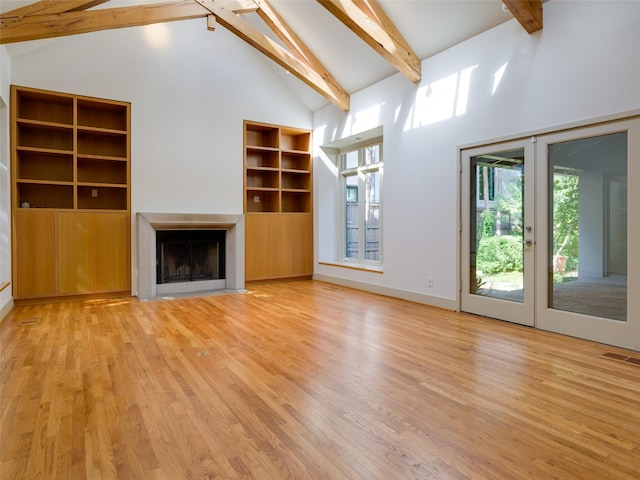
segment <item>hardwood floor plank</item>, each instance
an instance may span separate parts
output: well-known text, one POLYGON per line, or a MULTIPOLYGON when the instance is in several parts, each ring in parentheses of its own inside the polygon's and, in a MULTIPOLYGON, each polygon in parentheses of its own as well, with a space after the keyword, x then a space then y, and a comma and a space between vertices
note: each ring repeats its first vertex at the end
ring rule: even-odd
POLYGON ((493 320, 433 308, 314 281, 253 285, 248 293, 141 302, 131 297, 17 306, 0 326, 0 480, 23 478, 159 480, 194 479, 253 480, 306 479, 357 480, 454 479, 637 479, 640 456, 640 368, 600 356, 607 352, 631 355, 628 351, 493 320))

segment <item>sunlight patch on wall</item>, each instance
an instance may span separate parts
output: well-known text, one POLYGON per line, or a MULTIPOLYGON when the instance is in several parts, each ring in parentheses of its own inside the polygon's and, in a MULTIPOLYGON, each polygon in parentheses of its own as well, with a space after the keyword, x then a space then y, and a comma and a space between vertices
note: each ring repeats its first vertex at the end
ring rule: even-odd
POLYGON ((415 101, 405 123, 404 131, 428 125, 457 116, 466 114, 472 72, 479 65, 474 65, 454 74, 419 88, 416 94, 415 101))
POLYGON ((505 62, 496 72, 494 75, 494 84, 493 82, 492 96, 496 91, 501 81, 505 71, 508 64, 508 62, 505 62))
MULTIPOLYGON (((323 146, 318 147, 314 154, 323 163, 325 167, 333 176, 337 177, 338 173, 337 160, 337 152, 330 148, 326 148, 323 146)), ((327 127, 326 125, 323 125, 314 129, 313 136, 316 139, 321 139, 325 138, 325 134, 327 127)))
POLYGON ((313 131, 313 138, 316 139, 321 139, 321 141, 324 141, 327 128, 327 124, 320 126, 316 127, 313 131))
POLYGON ((322 162, 329 173, 333 176, 337 178, 339 171, 337 164, 338 162, 338 152, 330 149, 325 148, 321 148, 318 157, 322 162))
POLYGON ((471 77, 471 74, 476 67, 477 69, 477 65, 473 66, 463 70, 460 73, 458 84, 458 93, 456 103, 456 108, 455 115, 458 116, 465 114, 467 108, 471 77))
POLYGON ((144 26, 143 29, 143 35, 148 44, 157 49, 162 50, 166 49, 170 45, 171 35, 169 29, 165 23, 157 23, 144 26))
POLYGON ((399 105, 396 109, 394 113, 394 124, 397 124, 400 116, 400 114, 402 111, 402 105, 399 105))
POLYGON ((357 133, 372 129, 380 125, 380 115, 381 107, 385 104, 378 104, 353 114, 350 114, 347 119, 342 134, 340 138, 348 137, 357 133))

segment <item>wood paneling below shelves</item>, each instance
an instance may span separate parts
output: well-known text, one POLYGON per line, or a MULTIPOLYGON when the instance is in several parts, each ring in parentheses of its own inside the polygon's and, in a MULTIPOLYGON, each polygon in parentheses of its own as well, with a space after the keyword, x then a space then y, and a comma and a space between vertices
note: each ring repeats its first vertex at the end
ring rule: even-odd
POLYGON ((130 234, 129 215, 125 213, 104 213, 96 214, 94 222, 95 234, 95 291, 99 292, 120 291, 130 290, 131 267, 129 250, 130 234))
POLYGON ((95 273, 94 250, 95 240, 94 217, 93 213, 67 212, 58 212, 58 253, 59 271, 58 294, 88 293, 94 291, 95 283, 95 273))
POLYGON ((19 235, 14 235, 14 271, 13 278, 15 298, 25 298, 55 295, 57 291, 56 284, 56 259, 55 251, 56 227, 55 212, 50 210, 24 209, 15 212, 15 228, 19 235))
POLYGON ((313 275, 313 216, 309 213, 263 213, 248 213, 245 218, 245 255, 246 269, 245 276, 247 281, 261 280, 313 275))

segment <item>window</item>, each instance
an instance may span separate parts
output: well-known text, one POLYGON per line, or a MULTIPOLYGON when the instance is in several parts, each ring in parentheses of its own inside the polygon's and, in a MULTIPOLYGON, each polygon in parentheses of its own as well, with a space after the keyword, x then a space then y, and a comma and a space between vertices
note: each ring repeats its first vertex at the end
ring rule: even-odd
POLYGON ((377 264, 382 264, 381 227, 382 174, 383 170, 382 155, 382 141, 378 139, 365 145, 342 150, 339 157, 344 209, 344 220, 342 232, 344 259, 348 261, 377 264))

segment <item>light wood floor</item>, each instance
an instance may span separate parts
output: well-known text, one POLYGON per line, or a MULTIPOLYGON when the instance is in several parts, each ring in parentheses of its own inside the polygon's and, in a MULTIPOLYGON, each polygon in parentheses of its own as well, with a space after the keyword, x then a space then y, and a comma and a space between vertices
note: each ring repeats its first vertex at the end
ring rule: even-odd
POLYGON ((250 292, 199 298, 143 302, 128 298, 16 307, 1 325, 1 417, 0 478, 7 479, 252 479, 392 479, 637 479, 640 468, 640 367, 600 357, 607 352, 633 354, 623 350, 500 322, 441 310, 312 281, 257 285, 250 292))

